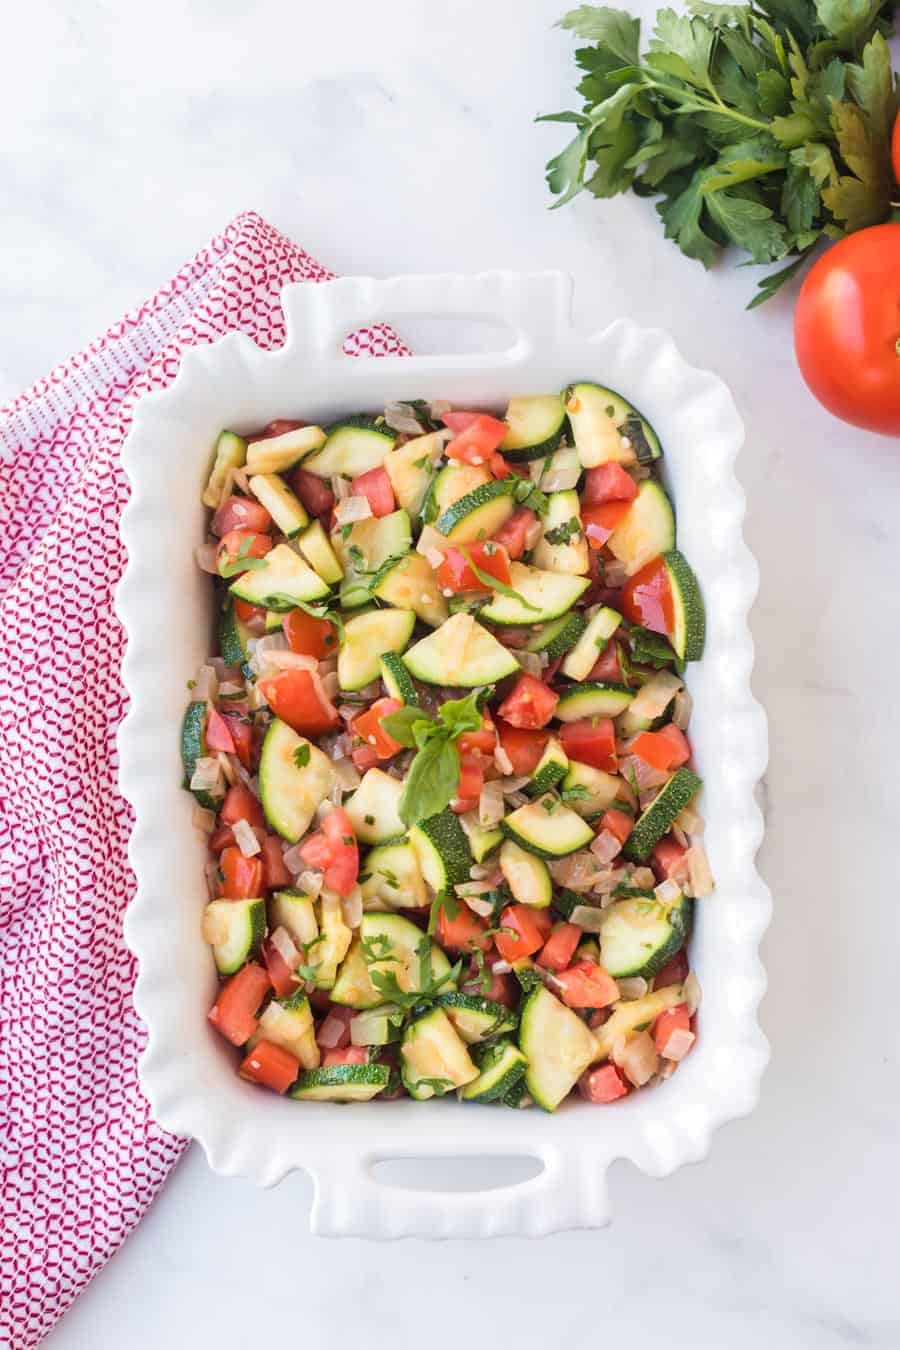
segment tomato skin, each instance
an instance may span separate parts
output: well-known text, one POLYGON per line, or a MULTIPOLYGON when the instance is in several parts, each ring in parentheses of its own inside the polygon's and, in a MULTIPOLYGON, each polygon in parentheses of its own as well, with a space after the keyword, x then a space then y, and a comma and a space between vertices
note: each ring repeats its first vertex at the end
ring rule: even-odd
POLYGON ((290 486, 310 515, 318 518, 332 510, 335 503, 334 494, 326 481, 299 466, 293 470, 289 476, 290 486))
POLYGON ((227 725, 233 744, 234 750, 244 767, 251 771, 253 764, 253 727, 249 720, 236 712, 223 712, 222 717, 227 725))
MULTIPOLYGON (((274 990, 276 995, 280 998, 290 997, 297 990, 299 981, 294 978, 294 965, 286 961, 271 939, 267 938, 262 944, 261 955, 274 990)), ((300 959, 298 952, 297 965, 300 959)))
MULTIPOLYGON (((516 1007, 519 1000, 518 983, 511 974, 490 972, 491 978, 487 988, 483 988, 481 978, 473 968, 471 976, 461 986, 462 992, 473 993, 510 1008, 516 1007)), ((488 956, 486 964, 491 960, 488 956)))
POLYGON ((301 848, 301 856, 311 866, 323 869, 325 886, 343 896, 348 896, 356 884, 359 867, 359 856, 357 842, 350 820, 343 808, 335 807, 322 821, 321 829, 311 836, 301 848))
POLYGON ((451 412, 444 415, 441 420, 454 432, 454 437, 447 446, 445 452, 448 458, 474 465, 486 464, 505 438, 508 428, 505 422, 485 414, 451 412))
POLYGON ((543 731, 518 728, 502 721, 498 721, 497 728, 500 746, 508 758, 512 766, 512 774, 517 777, 530 775, 537 766, 549 738, 549 733, 543 731))
POLYGON ((300 1070, 300 1061, 286 1049, 266 1040, 261 1040, 247 1055, 239 1067, 239 1075, 249 1081, 263 1085, 281 1094, 285 1093, 295 1082, 300 1070))
POLYGON ((582 505, 594 505, 612 501, 631 501, 637 496, 638 488, 635 481, 622 466, 614 462, 610 462, 587 470, 582 496, 582 505))
POLYGON ((462 758, 470 757, 472 754, 479 753, 487 757, 492 756, 497 742, 497 734, 496 729, 489 713, 485 712, 483 716, 482 730, 464 733, 458 738, 457 747, 462 758))
POLYGON ((568 757, 577 761, 611 773, 617 772, 618 762, 615 741, 615 728, 611 718, 591 718, 565 723, 558 736, 568 757))
POLYGON ((794 311, 794 345, 799 368, 810 391, 828 411, 850 424, 893 437, 900 433, 900 224, 888 223, 857 231, 834 244, 815 263, 805 278, 794 311))
POLYGON ((655 846, 652 856, 653 863, 663 879, 685 880, 687 870, 684 861, 687 851, 686 847, 680 844, 671 836, 666 836, 655 846))
POLYGON ((584 1074, 579 1081, 579 1091, 581 1096, 592 1104, 606 1104, 628 1095, 630 1088, 614 1064, 606 1064, 584 1074))
POLYGON ((502 480, 509 476, 513 471, 511 466, 501 454, 495 452, 490 458, 489 465, 489 469, 495 479, 502 480))
POLYGON ((340 723, 339 715, 331 703, 320 694, 318 684, 313 678, 311 672, 303 669, 290 669, 258 680, 257 686, 274 713, 301 735, 315 737, 333 729, 340 723))
POLYGON ((509 557, 502 546, 489 542, 488 544, 474 543, 465 546, 465 550, 452 546, 448 548, 436 574, 437 585, 443 590, 449 589, 456 593, 471 591, 489 591, 489 586, 482 582, 471 566, 470 561, 482 572, 505 584, 510 582, 509 557))
POLYGON ((460 773, 455 800, 451 804, 454 811, 458 814, 462 814, 476 806, 484 786, 484 771, 480 754, 460 756, 460 773))
POLYGON ((264 888, 268 890, 285 887, 290 887, 293 883, 293 878, 283 861, 283 854, 279 838, 274 835, 267 835, 262 845, 263 881, 264 888))
POLYGON ((327 1051, 322 1058, 322 1067, 365 1064, 369 1062, 368 1046, 348 1046, 341 1048, 327 1051))
POLYGON ((620 996, 616 982, 601 965, 589 960, 576 962, 557 976, 561 986, 560 997, 568 1007, 580 1009, 584 1008, 597 1009, 604 1008, 617 1001, 620 996))
POLYGON ((490 939, 485 939, 483 935, 487 928, 486 922, 470 910, 463 902, 459 901, 457 912, 452 918, 448 916, 446 909, 441 905, 436 925, 435 936, 439 945, 454 950, 471 950, 475 945, 486 951, 490 946, 490 939))
POLYGON ((328 620, 315 617, 298 608, 285 615, 282 626, 290 648, 293 652, 322 660, 334 655, 338 649, 337 631, 334 624, 328 620))
POLYGON ((523 673, 517 680, 515 685, 498 710, 499 716, 510 725, 519 729, 532 730, 542 728, 551 720, 560 697, 545 684, 528 673, 523 673))
POLYGON ((233 597, 234 611, 237 618, 244 623, 264 623, 266 618, 266 610, 261 607, 255 606, 244 601, 237 597, 233 597))
POLYGON ((654 988, 659 989, 675 984, 683 984, 689 973, 689 963, 686 950, 682 948, 657 974, 654 980, 654 988))
POLYGON ((212 709, 208 715, 205 730, 205 739, 209 749, 226 753, 236 753, 236 748, 231 733, 229 724, 216 709, 212 709))
POLYGON ((585 679, 589 682, 621 683, 623 676, 619 654, 618 644, 614 641, 610 641, 585 679))
POLYGON ((394 739, 381 725, 382 719, 403 706, 400 700, 385 697, 377 700, 364 712, 356 716, 350 723, 353 733, 361 739, 365 745, 371 747, 379 761, 389 760, 403 748, 402 744, 394 739))
POLYGON ((585 535, 590 548, 596 550, 603 548, 613 533, 628 513, 631 502, 616 500, 582 507, 581 516, 585 535))
POLYGON ((351 484, 351 494, 367 497, 373 517, 383 517, 394 511, 396 504, 391 481, 384 467, 378 466, 354 478, 351 484))
POLYGON ((245 819, 252 827, 265 828, 265 818, 261 804, 249 789, 242 784, 236 784, 228 788, 220 811, 220 820, 222 824, 234 825, 239 819, 245 819))
POLYGON ((633 818, 626 813, 615 808, 608 808, 601 817, 600 828, 608 831, 614 835, 623 846, 632 832, 634 824, 633 818))
POLYGON ((526 507, 518 507, 514 511, 493 537, 494 541, 505 548, 510 560, 519 560, 526 549, 526 537, 537 519, 536 514, 526 507))
POLYGON ((544 910, 537 910, 523 904, 515 903, 505 908, 501 914, 499 924, 501 928, 513 929, 512 933, 499 932, 494 939, 498 951, 504 960, 514 962, 532 955, 543 946, 550 933, 552 921, 544 910))
POLYGON ((567 923, 560 923, 555 925, 553 930, 543 947, 537 960, 539 966, 557 972, 565 970, 570 964, 582 935, 583 930, 575 924, 567 923))
POLYGON ((673 1031, 680 1030, 691 1031, 690 1016, 687 1005, 683 1003, 666 1010, 658 1016, 654 1024, 653 1031, 654 1042, 658 1051, 663 1052, 673 1031))
POLYGON ((645 627, 664 636, 670 636, 674 627, 674 612, 670 581, 665 564, 660 557, 650 561, 627 581, 622 593, 622 612, 631 623, 645 627))
POLYGON ((220 855, 220 865, 223 875, 220 890, 221 898, 233 899, 256 898, 263 894, 263 863, 258 854, 248 859, 237 846, 227 846, 220 855))
POLYGON ((271 985, 268 975, 262 967, 254 963, 248 963, 233 975, 222 988, 208 1016, 210 1021, 226 1039, 239 1046, 243 1045, 258 1028, 258 1020, 256 1014, 271 985))
POLYGON ((225 575, 222 568, 229 567, 228 575, 232 578, 242 571, 246 571, 248 567, 240 565, 243 559, 262 559, 273 547, 273 541, 270 535, 250 530, 233 529, 222 538, 217 550, 217 564, 220 575, 225 575), (240 558, 239 553, 244 550, 240 558))
POLYGON ((261 504, 247 497, 232 495, 225 499, 216 510, 211 523, 211 532, 220 539, 232 531, 243 531, 267 533, 272 525, 271 515, 261 504))
POLYGON ((686 738, 679 728, 669 724, 658 731, 644 732, 637 736, 631 747, 631 751, 649 765, 661 771, 670 771, 687 763, 691 754, 690 746, 686 738))

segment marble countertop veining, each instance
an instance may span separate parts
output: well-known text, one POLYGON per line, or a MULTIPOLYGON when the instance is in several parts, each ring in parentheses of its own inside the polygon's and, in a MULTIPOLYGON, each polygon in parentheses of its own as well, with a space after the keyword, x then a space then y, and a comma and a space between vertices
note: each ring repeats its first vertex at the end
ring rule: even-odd
POLYGON ((775 922, 763 947, 771 984, 761 1015, 775 1052, 756 1116, 720 1131, 707 1162, 657 1182, 620 1165, 610 1178, 615 1220, 605 1232, 456 1244, 323 1243, 308 1236, 309 1183, 295 1177, 269 1193, 214 1177, 193 1149, 144 1222, 46 1342, 54 1350, 156 1350, 162 1332, 169 1344, 240 1350, 293 1330, 323 1350, 430 1345, 441 1350, 508 1325, 522 1350, 562 1341, 574 1350, 613 1343, 640 1350, 870 1347, 893 1350, 900 1344, 896 1154, 898 1092, 896 967, 900 930, 892 870, 900 785, 888 766, 897 745, 900 609, 896 520, 900 467, 896 446, 832 422, 804 392, 791 358, 789 300, 744 314, 754 274, 734 269, 705 273, 662 239, 652 207, 633 197, 548 211, 542 164, 561 145, 565 128, 531 125, 534 114, 573 105, 572 41, 553 27, 562 0, 453 0, 453 4, 358 0, 322 7, 276 0, 163 0, 141 7, 104 0, 32 0, 5 15, 0 157, 8 204, 0 223, 4 339, 0 348, 0 400, 18 391, 142 299, 241 209, 253 206, 338 272, 562 267, 576 276, 578 317, 591 326, 620 314, 671 330, 689 360, 714 369, 730 383, 749 429, 740 471, 748 496, 747 537, 761 564, 762 591, 752 619, 758 650, 754 684, 769 713, 768 833, 760 864, 776 898, 775 922))

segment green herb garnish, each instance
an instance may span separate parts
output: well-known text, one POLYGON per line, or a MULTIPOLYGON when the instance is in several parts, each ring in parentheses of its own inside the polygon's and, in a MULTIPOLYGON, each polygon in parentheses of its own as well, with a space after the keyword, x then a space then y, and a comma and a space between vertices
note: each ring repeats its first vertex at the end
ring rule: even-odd
POLYGON ((468 548, 461 544, 458 549, 463 555, 471 569, 480 583, 494 591, 505 596, 517 600, 523 607, 537 612, 538 607, 525 599, 519 592, 481 568, 475 563, 468 548))
POLYGON ((296 768, 301 769, 310 763, 311 749, 310 744, 305 742, 296 747, 293 753, 293 762, 296 768))
POLYGON ((464 698, 446 701, 439 709, 436 719, 420 707, 408 706, 389 714, 381 721, 385 731, 403 746, 416 749, 416 754, 410 766, 399 805, 400 818, 409 826, 441 812, 455 797, 459 781, 460 767, 459 754, 455 743, 463 733, 479 730, 482 724, 478 691, 474 691, 464 698))

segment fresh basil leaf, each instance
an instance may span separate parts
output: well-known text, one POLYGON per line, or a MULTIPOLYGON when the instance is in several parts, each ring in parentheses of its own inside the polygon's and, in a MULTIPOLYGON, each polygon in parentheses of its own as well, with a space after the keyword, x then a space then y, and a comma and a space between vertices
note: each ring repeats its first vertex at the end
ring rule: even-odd
POLYGON ((538 607, 528 601, 518 592, 501 580, 486 572, 475 563, 468 548, 460 544, 460 551, 466 559, 469 566, 481 584, 502 595, 514 599, 528 609, 537 611, 538 607))
POLYGON ((439 813, 453 800, 459 783, 460 763, 457 748, 444 736, 433 736, 422 745, 411 764, 399 805, 400 818, 409 826, 439 813))
POLYGON ((483 719, 480 709, 480 692, 476 690, 460 699, 447 700, 439 707, 438 716, 446 732, 454 739, 465 732, 481 730, 483 719))
POLYGON ((428 714, 421 707, 405 706, 386 715, 380 722, 383 727, 392 738, 407 748, 413 748, 418 744, 416 730, 418 724, 424 724, 430 731, 436 726, 428 714))

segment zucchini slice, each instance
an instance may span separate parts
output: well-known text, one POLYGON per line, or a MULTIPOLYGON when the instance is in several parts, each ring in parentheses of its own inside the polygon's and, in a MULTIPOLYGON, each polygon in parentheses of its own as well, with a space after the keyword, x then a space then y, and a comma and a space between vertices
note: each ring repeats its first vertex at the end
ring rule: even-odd
POLYGON ((441 1008, 436 1007, 411 1023, 405 1033, 401 1047, 402 1079, 411 1096, 416 1100, 426 1100, 465 1085, 478 1077, 478 1070, 471 1060, 466 1046, 441 1008))
POLYGON ((512 1040, 505 1039, 496 1041, 474 1053, 473 1057, 479 1072, 477 1077, 463 1087, 460 1095, 463 1100, 487 1103, 500 1100, 524 1078, 528 1062, 525 1056, 512 1040))
POLYGON ((317 1068, 320 1063, 320 1051, 315 1038, 315 1026, 308 998, 301 990, 285 999, 273 999, 259 1016, 259 1028, 249 1044, 250 1049, 258 1040, 265 1039, 283 1047, 298 1058, 303 1069, 308 1070, 317 1068))
POLYGON ((217 969, 220 974, 233 974, 258 951, 266 930, 266 911, 265 900, 261 898, 244 899, 224 899, 211 901, 204 910, 203 923, 204 935, 211 946, 217 969))
POLYGON ((549 663, 562 656, 576 645, 585 631, 587 622, 581 614, 575 611, 571 611, 545 624, 526 642, 526 649, 533 652, 545 653, 549 663))
POLYGON ((209 756, 205 736, 207 712, 206 702, 191 702, 186 710, 181 731, 181 748, 184 773, 184 786, 192 792, 198 804, 209 810, 217 811, 222 800, 213 797, 208 791, 201 789, 190 789, 190 783, 196 768, 197 760, 209 756))
POLYGON ((257 474, 280 473, 293 467, 307 456, 321 448, 325 442, 325 433, 319 426, 307 426, 287 431, 281 435, 251 442, 247 445, 246 464, 248 473, 257 474))
POLYGON ((399 510, 382 517, 372 517, 356 522, 347 530, 346 526, 331 535, 331 544, 344 570, 340 593, 341 605, 345 608, 354 608, 369 601, 372 579, 389 559, 399 558, 410 551, 412 540, 412 529, 408 512, 399 510))
POLYGON ((424 520, 428 523, 433 523, 453 505, 481 487, 494 481, 487 469, 471 465, 452 462, 441 469, 436 475, 431 485, 423 507, 424 520))
POLYGON ((337 972, 336 978, 329 995, 333 1003, 359 1010, 372 1009, 384 1002, 384 997, 372 983, 361 937, 355 936, 337 972))
POLYGON ((547 743, 541 758, 536 766, 526 790, 529 795, 540 796, 554 788, 566 775, 569 765, 568 758, 559 741, 555 736, 551 736, 547 743))
POLYGON ((504 418, 509 428, 499 450, 512 463, 520 463, 548 456, 558 447, 565 427, 566 419, 565 403, 561 394, 515 397, 510 400, 504 418))
POLYGON ((453 992, 438 996, 436 1004, 444 1010, 457 1032, 466 1044, 475 1044, 495 1036, 515 1031, 518 1025, 518 1014, 504 1005, 480 996, 453 992))
POLYGON ((420 991, 423 987, 423 960, 427 961, 432 982, 444 981, 442 988, 449 992, 455 989, 455 982, 451 977, 451 965, 443 950, 416 925, 404 916, 391 913, 369 912, 363 914, 360 930, 360 940, 369 972, 394 976, 403 993, 420 991))
POLYGON ((232 596, 226 596, 218 621, 218 636, 221 655, 227 665, 239 666, 246 677, 250 668, 246 666, 249 656, 248 641, 252 635, 248 626, 236 617, 232 596))
POLYGON ((287 611, 302 603, 312 602, 328 594, 330 588, 305 561, 286 544, 277 544, 263 559, 263 566, 244 572, 229 586, 230 593, 250 604, 272 610, 287 611))
POLYGON ((602 964, 615 979, 639 976, 649 980, 682 949, 690 933, 693 913, 693 901, 682 895, 670 904, 664 904, 651 893, 644 897, 632 896, 616 901, 602 912, 599 940, 602 964))
POLYGON ((547 1111, 555 1111, 596 1055, 595 1038, 584 1022, 545 988, 538 985, 525 1000, 520 1019, 519 1045, 528 1062, 525 1078, 528 1092, 537 1104, 547 1111))
POLYGON ((435 528, 450 541, 457 545, 489 539, 497 532, 515 509, 515 501, 511 484, 508 480, 493 480, 482 484, 447 508, 436 520, 435 528))
POLYGON ((525 850, 512 839, 506 839, 500 849, 499 864, 505 880, 516 902, 538 908, 550 907, 553 891, 552 881, 548 868, 541 858, 525 850))
POLYGON ((384 906, 391 910, 427 907, 430 897, 412 844, 407 842, 376 846, 368 853, 360 880, 364 906, 374 908, 384 906))
POLYGON ((367 611, 348 620, 345 624, 338 657, 337 672, 339 685, 342 690, 351 691, 361 689, 379 678, 381 673, 381 656, 387 652, 402 652, 407 645, 415 624, 415 615, 412 611, 397 609, 377 609, 367 611))
POLYGON ((449 612, 446 600, 437 583, 436 574, 425 557, 417 552, 411 552, 398 559, 389 559, 378 572, 371 583, 371 593, 383 601, 400 609, 412 610, 423 622, 436 629, 448 618, 449 612))
POLYGON ((638 818, 623 850, 625 856, 636 861, 645 861, 661 838, 669 831, 675 819, 701 788, 703 781, 689 769, 682 767, 676 771, 653 801, 638 818))
POLYGON ((278 718, 270 723, 263 742, 259 767, 260 796, 265 816, 275 831, 291 843, 297 843, 308 828, 318 807, 330 791, 334 776, 332 764, 322 751, 278 718), (298 765, 297 751, 304 747, 305 764, 298 765))
POLYGON ((483 861, 486 856, 503 841, 503 834, 499 826, 489 828, 481 826, 476 812, 470 812, 458 817, 467 836, 473 859, 476 863, 483 861))
POLYGON ((388 696, 397 699, 406 706, 419 706, 419 697, 413 681, 406 668, 399 653, 389 652, 382 655, 380 663, 382 681, 388 696))
POLYGON ((610 462, 626 464, 649 463, 662 456, 661 446, 654 430, 636 409, 620 395, 605 387, 590 383, 580 383, 572 386, 567 392, 566 406, 574 440, 582 465, 587 468, 610 462))
POLYGON ((535 802, 520 807, 504 818, 500 825, 504 834, 528 852, 540 858, 555 859, 587 846, 593 838, 593 831, 585 821, 550 793, 535 802))
POLYGON ((409 840, 415 851, 423 877, 432 890, 440 894, 457 884, 468 880, 473 860, 467 836, 457 815, 448 807, 442 812, 413 826, 409 832, 409 840))
POLYGON ((395 839, 405 834, 407 829, 399 814, 399 804, 404 788, 403 782, 377 768, 370 768, 364 775, 358 787, 344 806, 359 841, 372 845, 395 839))
POLYGON ((590 818, 602 813, 618 798, 622 784, 618 777, 581 762, 572 760, 561 786, 561 798, 580 815, 590 818))
POLYGON ((278 474, 255 474, 249 481, 250 489, 258 501, 269 513, 278 529, 288 538, 292 538, 301 532, 309 523, 308 514, 300 501, 278 474))
POLYGON ((561 695, 554 714, 560 721, 567 722, 593 717, 616 717, 628 707, 634 694, 627 686, 613 683, 594 682, 575 685, 561 695))
POLYGON ((652 992, 638 999, 614 1004, 611 1016, 593 1035, 594 1047, 591 1061, 602 1061, 609 1057, 617 1040, 642 1026, 652 1023, 663 1012, 684 1001, 684 988, 682 984, 674 984, 652 992))
POLYGON ((344 418, 326 428, 321 449, 304 460, 303 468, 318 476, 327 478, 337 475, 353 478, 382 465, 386 455, 393 449, 397 436, 382 418, 374 418, 365 413, 344 418))
POLYGON ((573 489, 550 494, 546 511, 542 521, 543 533, 534 550, 533 561, 536 566, 559 574, 584 575, 589 571, 589 549, 582 525, 578 492, 573 489))
POLYGON ((309 1070, 300 1074, 294 1087, 290 1090, 289 1095, 293 1100, 336 1102, 369 1101, 387 1087, 389 1079, 389 1068, 378 1064, 357 1064, 353 1065, 336 1065, 309 1070))
POLYGON ((706 624, 704 603, 696 577, 683 554, 673 549, 663 555, 668 574, 674 611, 674 629, 670 641, 677 655, 684 662, 701 660, 705 643, 706 624))
POLYGON ((578 681, 585 680, 622 622, 621 614, 608 607, 601 607, 590 619, 576 643, 564 658, 561 668, 562 673, 569 678, 578 681))
POLYGON ((334 985, 338 969, 351 944, 353 933, 344 920, 341 898, 333 891, 323 890, 318 900, 320 940, 313 949, 310 963, 316 968, 315 983, 318 988, 331 989, 334 985))
POLYGON ((543 623, 556 618, 569 611, 591 582, 587 577, 559 574, 516 562, 510 564, 510 587, 519 597, 496 593, 490 603, 481 610, 481 616, 493 623, 508 626, 543 623))
POLYGON ((654 480, 646 480, 640 484, 637 495, 620 524, 608 539, 607 544, 614 556, 624 563, 628 576, 633 575, 653 559, 674 549, 676 541, 675 517, 670 501, 660 484, 654 480))
POLYGON ((390 479, 396 500, 413 518, 418 519, 422 512, 424 503, 432 478, 434 462, 440 457, 446 437, 441 430, 412 439, 389 453, 384 460, 384 467, 390 479))
POLYGON ((402 658, 411 674, 425 683, 466 687, 470 688, 492 684, 520 670, 520 666, 515 656, 469 614, 459 613, 451 616, 440 627, 410 648, 402 658))
POLYGON ((272 928, 283 926, 297 944, 305 947, 314 942, 318 935, 318 923, 316 918, 314 902, 310 896, 295 888, 287 888, 274 892, 269 901, 269 916, 272 928))
POLYGON ((330 586, 339 583, 344 575, 344 570, 335 553, 320 521, 316 520, 297 538, 297 547, 304 558, 321 578, 325 582, 330 586))
POLYGON ((202 503, 214 511, 220 504, 223 489, 229 470, 239 468, 245 464, 247 449, 246 440, 229 431, 223 431, 217 441, 214 461, 206 487, 202 495, 202 503))

